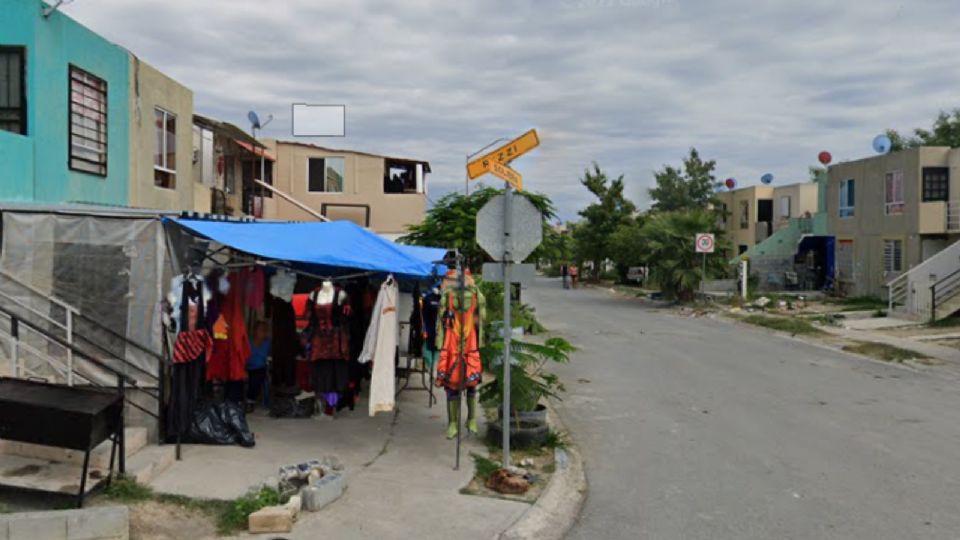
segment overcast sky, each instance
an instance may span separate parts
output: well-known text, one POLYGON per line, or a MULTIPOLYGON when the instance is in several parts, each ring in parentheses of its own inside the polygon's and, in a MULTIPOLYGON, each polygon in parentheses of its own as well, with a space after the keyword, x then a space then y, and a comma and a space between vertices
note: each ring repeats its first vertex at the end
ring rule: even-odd
POLYGON ((515 162, 529 189, 550 194, 566 220, 591 199, 577 179, 593 160, 611 175, 625 175, 629 196, 644 208, 654 169, 679 161, 691 145, 718 162, 718 178, 735 177, 741 185, 757 183, 762 173, 773 172, 779 185, 804 180, 819 150, 830 150, 838 161, 871 155, 871 139, 888 126, 904 130, 929 125, 939 110, 960 107, 960 42, 956 35, 960 9, 955 0, 786 1, 734 0, 528 0, 499 1, 429 0, 375 1, 275 0, 76 0, 62 10, 194 90, 196 111, 244 126, 248 109, 276 116, 266 135, 291 139, 291 102, 347 104, 347 137, 315 140, 319 144, 429 160, 434 172, 428 179, 431 199, 464 186, 464 157, 497 137, 513 136, 536 126, 542 146, 515 162))

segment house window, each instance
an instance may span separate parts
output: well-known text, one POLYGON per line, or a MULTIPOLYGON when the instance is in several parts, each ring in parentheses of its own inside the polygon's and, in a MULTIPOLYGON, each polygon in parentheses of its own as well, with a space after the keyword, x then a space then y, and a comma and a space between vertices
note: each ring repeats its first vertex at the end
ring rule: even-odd
POLYGON ((949 194, 949 168, 943 167, 924 167, 922 170, 922 199, 925 202, 938 201, 947 201, 949 194))
POLYGON ((901 215, 904 211, 903 182, 903 174, 901 170, 887 172, 885 176, 885 215, 901 215))
POLYGON ((25 71, 25 51, 23 47, 10 47, 0 46, 0 130, 26 135, 27 131, 25 71))
POLYGON ((750 216, 750 201, 740 201, 739 205, 740 207, 740 218, 739 223, 740 229, 744 230, 749 228, 750 216))
POLYGON ((228 193, 234 193, 236 190, 235 165, 234 157, 229 155, 224 155, 224 190, 228 193))
POLYGON ((417 164, 412 162, 406 162, 395 160, 385 160, 384 193, 418 193, 417 168, 417 164))
POLYGON ((854 216, 855 198, 855 182, 853 178, 841 181, 840 186, 839 209, 839 217, 843 218, 854 216))
POLYGON ((327 157, 325 158, 312 158, 308 159, 308 191, 312 193, 342 193, 344 182, 344 158, 340 157, 327 157))
POLYGON ((71 65, 69 71, 70 96, 69 103, 70 116, 69 165, 70 169, 106 177, 107 172, 107 82, 83 70, 71 65))
POLYGON ((783 196, 780 200, 780 210, 781 218, 786 219, 791 217, 791 197, 787 196, 783 196))
POLYGON ((254 182, 254 178, 260 179, 261 175, 261 166, 264 168, 262 180, 269 185, 273 186, 273 173, 274 163, 269 160, 265 160, 261 165, 261 161, 258 157, 257 159, 246 159, 241 162, 241 173, 245 190, 257 196, 271 198, 274 196, 272 191, 254 182))
POLYGON ((883 261, 884 271, 888 273, 897 273, 902 272, 903 267, 902 260, 902 254, 903 244, 902 240, 892 240, 888 239, 883 241, 883 261))
POLYGON ((155 185, 162 188, 171 189, 176 189, 176 116, 160 108, 155 108, 155 137, 154 160, 154 177, 155 185))

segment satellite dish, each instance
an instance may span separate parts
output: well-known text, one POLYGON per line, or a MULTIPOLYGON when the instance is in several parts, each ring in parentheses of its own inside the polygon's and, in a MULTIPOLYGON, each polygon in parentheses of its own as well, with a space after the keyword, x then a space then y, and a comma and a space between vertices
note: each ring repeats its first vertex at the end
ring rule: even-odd
POLYGON ((735 179, 731 177, 732 178, 727 178, 724 183, 727 188, 731 190, 735 188, 737 183, 735 179))
POLYGON ((827 151, 823 151, 818 154, 818 158, 819 162, 823 165, 827 165, 831 163, 832 159, 832 155, 827 151))
POLYGON ((889 153, 892 147, 892 141, 886 134, 882 134, 875 137, 872 142, 873 149, 879 154, 885 154, 889 153))
POLYGON ((261 126, 259 118, 255 111, 252 110, 248 112, 248 119, 254 129, 259 129, 261 126))
POLYGON ((774 180, 774 175, 771 173, 767 173, 763 175, 762 174, 761 181, 763 184, 767 185, 771 184, 774 180))

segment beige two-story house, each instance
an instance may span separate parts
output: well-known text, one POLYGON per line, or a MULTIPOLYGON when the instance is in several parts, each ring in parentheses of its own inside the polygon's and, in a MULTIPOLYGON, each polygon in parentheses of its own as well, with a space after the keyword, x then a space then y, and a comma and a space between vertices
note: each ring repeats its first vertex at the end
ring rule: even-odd
POLYGON ((276 159, 272 170, 266 174, 267 180, 277 190, 296 200, 299 205, 280 195, 264 190, 263 217, 267 219, 288 220, 312 220, 317 218, 299 206, 304 205, 331 220, 350 220, 389 238, 395 238, 405 234, 408 226, 419 223, 423 220, 427 206, 426 176, 431 170, 427 161, 392 157, 351 150, 338 150, 301 142, 264 140, 268 155, 276 159))
POLYGON ((766 239, 781 228, 787 225, 791 218, 807 216, 817 213, 817 185, 812 182, 803 182, 783 186, 757 185, 717 193, 716 197, 720 203, 725 215, 722 225, 726 236, 732 245, 736 255, 743 254, 750 248, 766 239))
MULTIPOLYGON (((923 147, 837 164, 829 167, 827 206, 829 229, 836 239, 836 259, 837 277, 842 293, 850 295, 885 295, 888 282, 933 256, 960 238, 960 150, 943 147, 923 147)), ((960 267, 960 263, 954 261, 953 267, 960 267)))

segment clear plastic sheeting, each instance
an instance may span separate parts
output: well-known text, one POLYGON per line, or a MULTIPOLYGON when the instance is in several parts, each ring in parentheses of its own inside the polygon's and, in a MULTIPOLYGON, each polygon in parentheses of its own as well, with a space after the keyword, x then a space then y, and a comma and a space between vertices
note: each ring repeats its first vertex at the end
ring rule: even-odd
MULTIPOLYGON (((161 368, 162 334, 160 320, 160 304, 163 286, 170 276, 161 222, 156 218, 104 216, 7 211, 2 214, 2 250, 0 254, 0 303, 18 317, 67 342, 67 311, 76 310, 71 321, 73 345, 85 354, 137 381, 139 386, 157 388, 161 368)), ((87 379, 99 385, 116 385, 116 375, 76 356, 73 361, 82 378, 76 382, 81 385, 87 379)), ((54 359, 66 360, 66 348, 41 337, 39 332, 26 332, 23 338, 39 353, 44 353, 54 359)))

